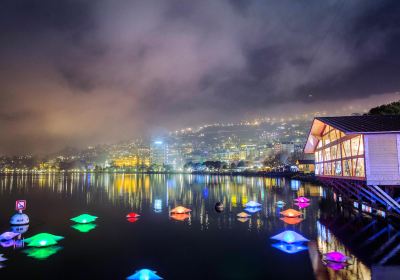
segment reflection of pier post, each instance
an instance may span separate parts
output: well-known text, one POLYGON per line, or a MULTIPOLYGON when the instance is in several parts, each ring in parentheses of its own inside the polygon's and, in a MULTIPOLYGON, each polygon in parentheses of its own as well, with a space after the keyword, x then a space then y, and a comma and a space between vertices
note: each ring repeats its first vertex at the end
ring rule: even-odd
POLYGON ((308 244, 308 250, 310 258, 314 273, 316 279, 319 280, 328 280, 329 278, 328 271, 327 273, 327 268, 323 265, 322 261, 321 256, 318 250, 318 247, 315 241, 310 241, 308 244))

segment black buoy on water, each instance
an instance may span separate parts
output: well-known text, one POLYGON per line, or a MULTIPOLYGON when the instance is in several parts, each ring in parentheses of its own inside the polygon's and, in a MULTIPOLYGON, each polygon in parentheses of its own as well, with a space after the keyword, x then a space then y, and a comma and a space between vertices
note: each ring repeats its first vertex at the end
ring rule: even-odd
POLYGON ((224 206, 222 202, 217 202, 215 205, 215 210, 220 213, 221 212, 223 212, 224 208, 224 206))

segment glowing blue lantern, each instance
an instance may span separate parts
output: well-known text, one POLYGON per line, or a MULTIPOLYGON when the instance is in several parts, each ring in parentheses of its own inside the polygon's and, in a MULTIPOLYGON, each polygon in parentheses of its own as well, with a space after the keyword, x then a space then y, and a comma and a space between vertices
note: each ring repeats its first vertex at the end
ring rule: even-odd
POLYGON ((259 207, 256 208, 252 207, 246 207, 244 210, 249 213, 253 213, 252 214, 257 212, 261 210, 261 208, 259 207))
POLYGON ((285 206, 286 203, 282 201, 277 201, 276 204, 276 206, 280 208, 285 206))
POLYGON ((244 207, 260 207, 263 206, 259 203, 254 201, 250 201, 244 205, 246 206, 244 207))
POLYGON ((272 239, 288 243, 306 242, 310 241, 303 236, 293 231, 287 230, 289 231, 285 231, 270 238, 272 239))
POLYGON ((286 253, 290 254, 294 254, 302 251, 307 250, 307 247, 300 243, 294 243, 290 244, 282 242, 278 242, 280 243, 273 244, 272 247, 276 248, 286 253))
POLYGON ((7 259, 8 258, 4 258, 2 253, 1 255, 0 253, 0 262, 6 261, 7 259))
POLYGON ((164 279, 162 278, 156 274, 156 271, 154 271, 147 269, 142 269, 138 271, 137 271, 132 275, 126 278, 126 279, 135 280, 153 280, 164 279))

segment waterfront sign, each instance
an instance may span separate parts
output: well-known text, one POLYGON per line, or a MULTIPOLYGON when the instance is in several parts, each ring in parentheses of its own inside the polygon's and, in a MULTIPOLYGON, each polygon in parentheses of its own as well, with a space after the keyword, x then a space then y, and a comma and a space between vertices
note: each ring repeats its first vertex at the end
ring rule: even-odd
POLYGON ((26 209, 26 200, 17 200, 16 203, 16 209, 17 211, 21 211, 26 209))

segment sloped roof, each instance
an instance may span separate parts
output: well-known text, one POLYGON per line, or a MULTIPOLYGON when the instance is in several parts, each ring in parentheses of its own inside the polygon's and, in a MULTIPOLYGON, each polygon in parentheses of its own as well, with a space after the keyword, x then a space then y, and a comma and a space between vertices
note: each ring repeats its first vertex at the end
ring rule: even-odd
POLYGON ((364 133, 375 133, 396 132, 400 132, 400 115, 365 115, 361 116, 350 116, 328 117, 317 117, 316 119, 321 121, 333 127, 342 131, 347 134, 364 133))
POLYGON ((370 134, 393 133, 400 133, 400 115, 364 115, 362 116, 349 116, 327 117, 316 117, 312 123, 307 141, 304 148, 304 153, 314 153, 315 149, 320 137, 324 130, 325 125, 329 125, 347 134, 370 134))

